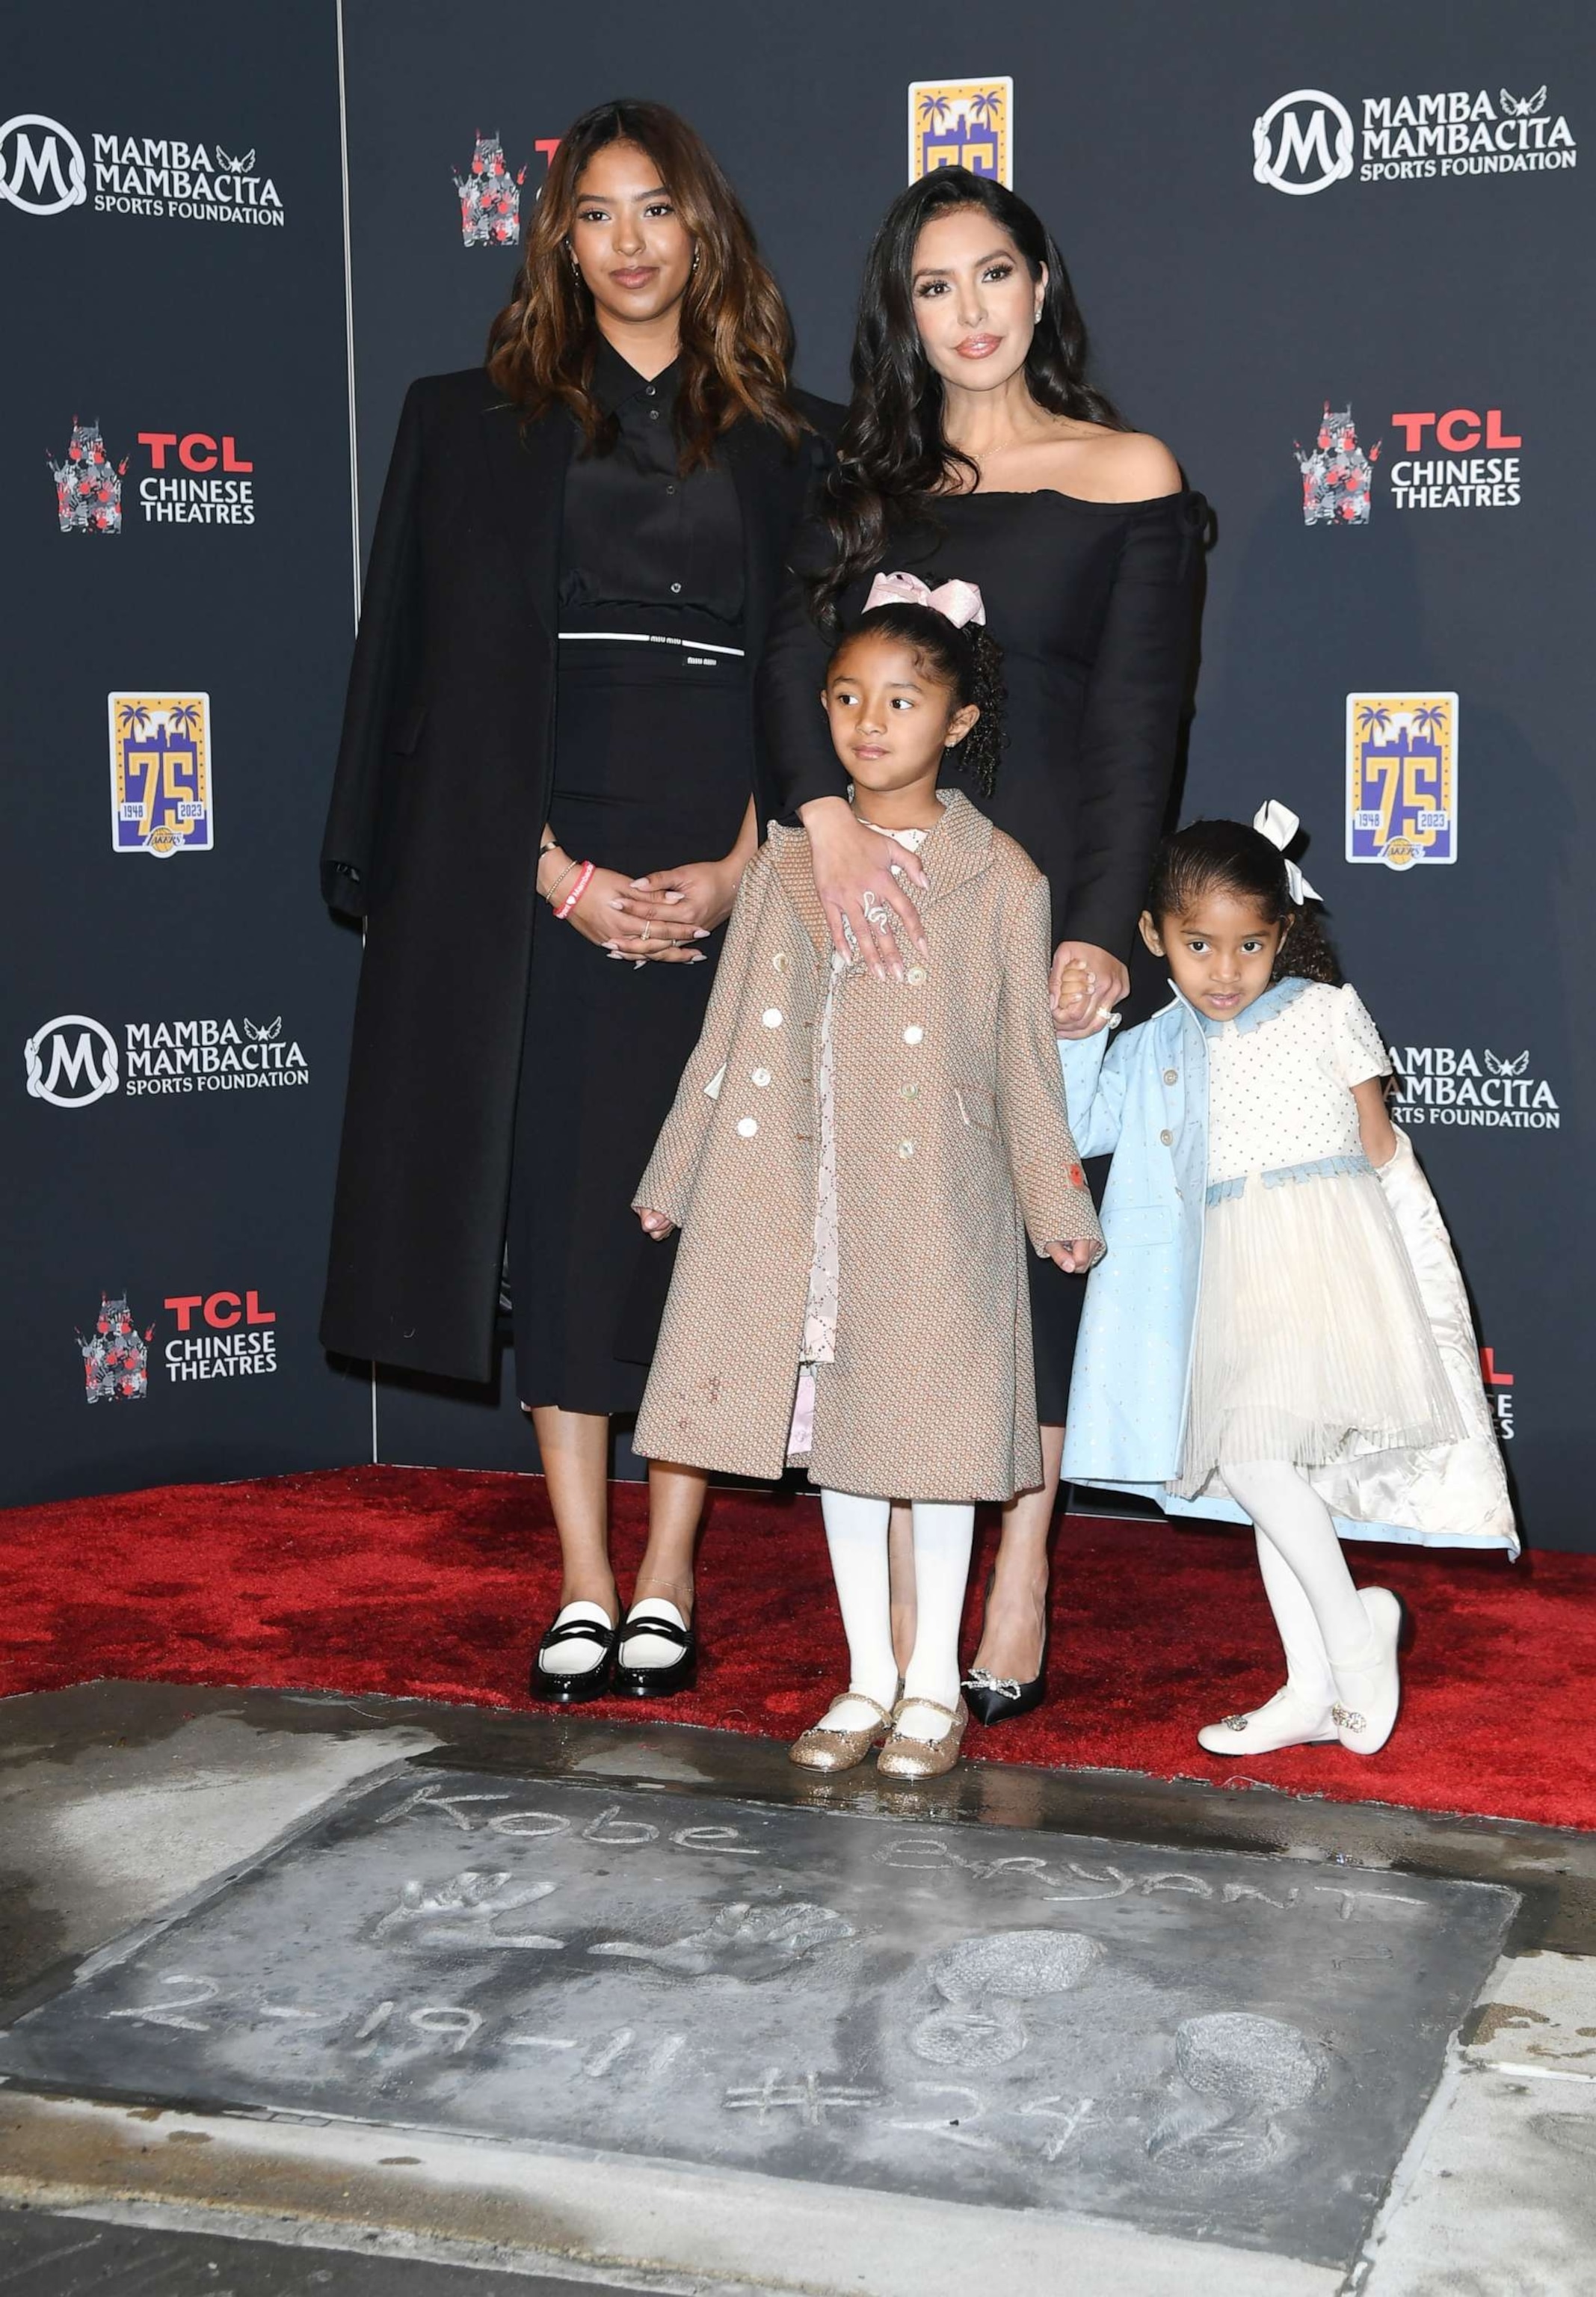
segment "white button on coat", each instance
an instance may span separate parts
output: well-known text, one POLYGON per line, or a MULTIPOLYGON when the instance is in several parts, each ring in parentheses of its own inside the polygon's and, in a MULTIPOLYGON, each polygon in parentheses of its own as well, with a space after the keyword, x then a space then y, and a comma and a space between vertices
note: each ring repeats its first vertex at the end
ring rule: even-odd
POLYGON ((769 1029, 776 1029, 783 1025, 784 1015, 780 1009, 772 1007, 765 1009, 761 1016, 762 1025, 769 1029))
POLYGON ((911 1024, 902 1031, 903 1042, 911 1046, 917 1046, 922 1042, 924 1036, 924 1029, 920 1025, 911 1024))
POLYGON ((752 1080, 757 1087, 765 1088, 771 1083, 771 1074, 767 1068, 758 1067, 752 1072, 752 1080))
POLYGON ((745 1116, 737 1121, 736 1128, 737 1134, 744 1138, 751 1138, 758 1132, 758 1121, 750 1116, 745 1116))

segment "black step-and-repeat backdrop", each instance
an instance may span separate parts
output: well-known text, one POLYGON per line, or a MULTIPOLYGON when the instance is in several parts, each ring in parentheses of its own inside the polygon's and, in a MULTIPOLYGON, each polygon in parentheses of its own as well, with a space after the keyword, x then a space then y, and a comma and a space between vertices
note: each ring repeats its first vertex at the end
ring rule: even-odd
POLYGON ((139 12, 89 1, 65 25, 36 10, 11 17, 0 56, 0 264, 5 324, 0 515, 4 547, 4 1083, 0 1122, 7 1200, 2 1492, 12 1502, 177 1479, 219 1479, 371 1456, 370 1382, 331 1371, 315 1336, 358 939, 328 927, 313 868, 354 618, 337 25, 329 0, 287 0, 254 12, 171 0, 139 12))
MULTIPOLYGON (((1586 1546, 1592 1447, 1583 1373, 1596 1347, 1590 1169, 1596 805, 1587 763, 1593 213, 1579 145, 1596 137, 1596 78, 1582 0, 1344 4, 1333 20, 1254 0, 1215 12, 1140 0, 1110 12, 812 4, 786 13, 702 0, 673 15, 627 0, 594 17, 510 12, 483 29, 443 0, 343 0, 354 440, 363 547, 406 383, 477 358, 563 123, 607 93, 657 95, 700 125, 741 187, 798 319, 802 381, 841 396, 859 265, 874 221, 910 171, 954 160, 1005 175, 1046 216, 1069 258, 1107 384, 1133 421, 1166 439, 1217 512, 1184 811, 1249 813, 1272 795, 1300 814, 1345 962, 1394 1047, 1409 1123, 1458 1237, 1527 1529, 1543 1544, 1586 1546)), ((329 0, 265 21, 160 5, 160 36, 129 55, 109 5, 75 20, 115 71, 62 79, 52 37, 4 70, 0 241, 16 325, 4 490, 19 598, 6 743, 13 811, 8 1139, 20 1260, 5 1325, 14 1496, 370 1455, 372 1396, 317 1357, 312 1330, 354 951, 315 908, 313 860, 350 617, 338 33, 329 0)), ((379 1380, 374 1441, 385 1460, 527 1467, 532 1453, 511 1400, 379 1380)))

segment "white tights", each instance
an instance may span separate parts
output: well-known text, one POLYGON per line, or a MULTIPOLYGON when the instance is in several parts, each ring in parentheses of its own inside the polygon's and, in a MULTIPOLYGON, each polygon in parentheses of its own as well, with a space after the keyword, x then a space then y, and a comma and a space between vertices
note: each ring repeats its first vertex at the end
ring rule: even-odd
MULTIPOLYGON (((898 1675, 892 1634, 888 1552, 889 1502, 827 1489, 821 1494, 827 1543, 850 1656, 850 1690, 890 1709, 897 1692, 898 1675)), ((915 1646, 904 1679, 903 1697, 934 1701, 950 1710, 956 1708, 959 1692, 958 1642, 973 1542, 974 1505, 916 1501, 912 1511, 917 1614, 915 1646)), ((946 1719, 920 1706, 907 1720, 913 1736, 935 1740, 949 1728, 946 1719)), ((862 1728, 871 1718, 868 1707, 843 1700, 831 1717, 840 1728, 862 1728)))
POLYGON ((1259 1563, 1271 1608, 1287 1655, 1288 1681, 1307 1698, 1330 1700, 1335 1695, 1329 1667, 1355 1663, 1366 1658, 1371 1637, 1370 1622, 1350 1574, 1329 1509, 1296 1468, 1283 1461, 1225 1464, 1221 1471, 1230 1494, 1254 1519, 1259 1563))

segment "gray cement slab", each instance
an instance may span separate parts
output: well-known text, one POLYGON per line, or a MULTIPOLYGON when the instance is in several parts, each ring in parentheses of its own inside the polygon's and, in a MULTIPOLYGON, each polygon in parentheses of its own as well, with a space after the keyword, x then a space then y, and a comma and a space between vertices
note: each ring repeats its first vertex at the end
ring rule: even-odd
POLYGON ((21 2081, 68 2091, 437 2128, 1012 2208, 1063 2210, 1330 2264, 1353 2253, 1439 2073, 1444 2047, 1493 1964, 1514 1900, 1493 1886, 1291 1872, 1230 1852, 1187 1854, 1014 1829, 1001 1836, 638 1790, 410 1767, 358 1789, 189 1909, 98 1954, 0 2040, 0 2067, 21 2081))
POLYGON ((836 2297, 961 2297, 988 2286, 1027 2297, 1322 2297, 1364 2284, 1388 2297, 1592 2297, 1588 2161, 1573 2142, 1553 2145, 1524 2099, 1542 2095, 1583 2125, 1596 2007, 1596 1835, 1287 1796, 1262 1787, 973 1764, 926 1790, 885 1790, 870 1771, 818 1783, 791 1771, 780 1744, 645 1720, 620 1725, 398 1700, 107 1682, 0 1703, 0 1992, 154 1915, 197 1881, 252 1855, 340 1787, 393 1760, 481 1769, 514 1782, 572 1780, 652 1794, 891 1818, 935 1831, 967 1857, 1021 1830, 1090 1834, 1107 1843, 1263 1852, 1263 1870, 1293 1884, 1377 1874, 1495 1881, 1519 1894, 1508 1953, 1490 1979, 1386 2199, 1366 2267, 1353 2272, 1046 2210, 991 2209, 613 2153, 580 2155, 421 2129, 72 2100, 0 2087, 0 2195, 40 2205, 262 2234, 273 2242, 653 2287, 820 2292, 836 2297))

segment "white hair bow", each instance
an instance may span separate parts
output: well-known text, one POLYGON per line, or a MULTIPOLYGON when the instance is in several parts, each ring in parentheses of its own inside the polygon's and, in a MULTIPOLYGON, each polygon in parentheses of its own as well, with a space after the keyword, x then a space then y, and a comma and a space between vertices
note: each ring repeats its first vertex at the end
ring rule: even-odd
MULTIPOLYGON (((1254 817, 1253 827, 1283 853, 1296 836, 1300 825, 1298 817, 1278 800, 1265 801, 1254 817)), ((1285 866, 1288 892, 1293 902, 1299 906, 1307 899, 1320 901, 1322 897, 1307 883, 1296 864, 1286 858, 1285 866)))
POLYGON ((873 582, 863 610, 868 613, 880 606, 905 604, 924 606, 942 615, 958 628, 973 622, 984 625, 984 605, 980 589, 972 583, 955 579, 948 580, 934 589, 913 573, 903 572, 877 574, 873 582))

